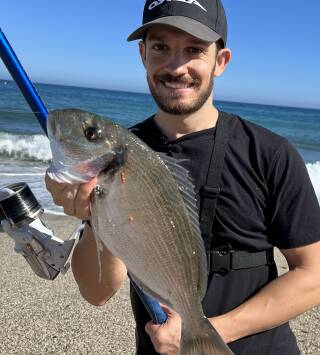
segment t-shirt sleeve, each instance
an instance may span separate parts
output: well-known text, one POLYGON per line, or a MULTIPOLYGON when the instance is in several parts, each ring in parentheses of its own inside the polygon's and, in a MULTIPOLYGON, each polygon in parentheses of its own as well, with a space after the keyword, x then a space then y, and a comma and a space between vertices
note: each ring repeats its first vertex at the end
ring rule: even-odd
POLYGON ((305 164, 296 149, 288 142, 284 142, 274 156, 272 166, 268 180, 269 198, 268 209, 269 237, 272 244, 282 249, 298 247, 310 244, 320 240, 320 207, 305 164))

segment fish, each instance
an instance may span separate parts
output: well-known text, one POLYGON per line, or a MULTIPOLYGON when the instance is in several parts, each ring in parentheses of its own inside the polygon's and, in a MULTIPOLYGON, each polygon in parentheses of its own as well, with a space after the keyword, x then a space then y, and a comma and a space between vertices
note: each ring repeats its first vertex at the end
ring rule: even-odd
POLYGON ((50 178, 59 182, 72 183, 86 182, 97 176, 98 193, 94 193, 91 202, 91 222, 98 245, 105 244, 112 254, 122 260, 126 266, 131 278, 147 294, 176 311, 182 317, 182 334, 180 346, 180 355, 229 355, 233 353, 203 313, 201 302, 205 294, 207 285, 207 269, 205 248, 201 234, 193 184, 187 170, 176 159, 155 152, 131 132, 110 120, 93 113, 77 109, 62 109, 49 112, 48 120, 48 133, 53 157, 51 165, 47 172, 50 178))

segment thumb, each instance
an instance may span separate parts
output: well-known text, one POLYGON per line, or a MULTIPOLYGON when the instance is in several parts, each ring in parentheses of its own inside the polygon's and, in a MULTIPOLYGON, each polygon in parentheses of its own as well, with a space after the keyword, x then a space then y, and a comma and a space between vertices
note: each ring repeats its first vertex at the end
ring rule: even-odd
POLYGON ((163 309, 166 314, 167 314, 168 318, 172 318, 178 316, 178 313, 173 310, 173 309, 168 306, 164 304, 160 303, 161 308, 163 309))
POLYGON ((79 189, 78 195, 80 195, 80 199, 84 199, 87 198, 91 195, 92 191, 97 184, 97 177, 96 177, 85 183, 80 184, 79 189))
POLYGON ((89 181, 83 184, 82 185, 83 189, 89 191, 87 192, 91 192, 94 187, 96 186, 98 178, 96 177, 93 178, 89 181))
POLYGON ((153 323, 153 321, 150 321, 146 323, 145 328, 146 333, 150 336, 158 329, 161 325, 153 323))

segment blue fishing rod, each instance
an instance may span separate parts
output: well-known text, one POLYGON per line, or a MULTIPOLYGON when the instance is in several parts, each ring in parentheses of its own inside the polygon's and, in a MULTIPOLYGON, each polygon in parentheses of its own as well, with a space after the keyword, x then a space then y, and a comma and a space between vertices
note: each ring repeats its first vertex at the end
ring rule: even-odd
POLYGON ((47 136, 47 120, 48 112, 35 88, 29 79, 21 64, 4 34, 0 27, 0 56, 9 72, 19 88, 29 105, 32 111, 36 116, 42 128, 47 136))
MULTIPOLYGON (((33 84, 28 77, 20 62, 6 37, 0 27, 0 56, 4 63, 7 69, 18 86, 20 90, 39 122, 46 135, 47 135, 47 124, 48 112, 33 84)), ((167 320, 167 316, 157 301, 145 293, 144 293, 142 289, 131 280, 134 287, 148 311, 152 319, 155 324, 162 324, 167 320)))

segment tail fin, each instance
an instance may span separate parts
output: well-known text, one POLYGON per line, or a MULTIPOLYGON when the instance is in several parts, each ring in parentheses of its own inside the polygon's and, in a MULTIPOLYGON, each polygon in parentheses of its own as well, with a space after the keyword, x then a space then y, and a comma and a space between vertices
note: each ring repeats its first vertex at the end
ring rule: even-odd
POLYGON ((181 340, 180 351, 180 355, 234 355, 233 353, 225 343, 217 332, 213 327, 207 318, 202 318, 200 322, 200 327, 198 331, 193 334, 188 332, 184 333, 181 340))

